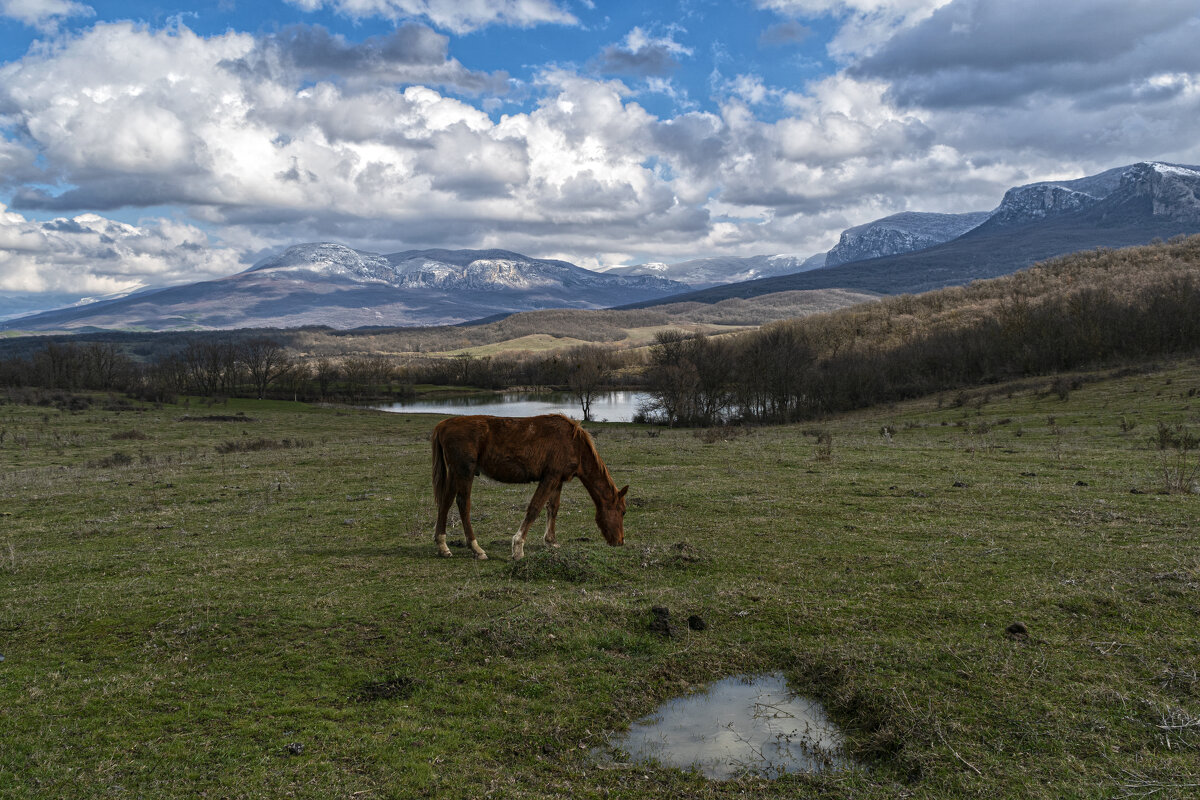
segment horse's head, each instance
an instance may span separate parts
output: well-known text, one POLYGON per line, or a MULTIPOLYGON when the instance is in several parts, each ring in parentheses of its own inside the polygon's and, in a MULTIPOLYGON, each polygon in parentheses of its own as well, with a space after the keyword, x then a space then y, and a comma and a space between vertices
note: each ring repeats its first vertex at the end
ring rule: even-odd
POLYGON ((614 546, 624 545, 623 519, 626 509, 625 496, 629 487, 628 485, 619 490, 614 500, 610 503, 605 503, 597 507, 596 522, 602 534, 609 545, 614 546))

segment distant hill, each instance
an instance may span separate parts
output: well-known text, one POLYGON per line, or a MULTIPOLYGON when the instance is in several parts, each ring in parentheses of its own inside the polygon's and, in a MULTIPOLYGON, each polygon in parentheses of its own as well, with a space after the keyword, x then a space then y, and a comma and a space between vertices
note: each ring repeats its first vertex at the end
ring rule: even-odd
POLYGON ((1200 167, 1143 162, 1075 181, 1042 183, 1010 189, 999 207, 985 221, 953 240, 918 251, 845 263, 795 274, 726 285, 627 306, 644 307, 670 302, 714 302, 733 297, 749 297, 783 291, 840 288, 889 294, 914 293, 1007 274, 1052 257, 1089 249, 1125 247, 1200 231, 1200 167))
POLYGON ((0 323, 0 328, 30 331, 104 329, 147 330, 151 331, 321 325, 342 329, 366 326, 404 326, 458 323, 494 314, 546 308, 599 308, 677 293, 686 285, 657 277, 604 275, 561 261, 537 259, 502 250, 424 250, 382 255, 358 251, 336 243, 297 245, 238 274, 223 279, 161 289, 77 307, 56 310, 0 323))

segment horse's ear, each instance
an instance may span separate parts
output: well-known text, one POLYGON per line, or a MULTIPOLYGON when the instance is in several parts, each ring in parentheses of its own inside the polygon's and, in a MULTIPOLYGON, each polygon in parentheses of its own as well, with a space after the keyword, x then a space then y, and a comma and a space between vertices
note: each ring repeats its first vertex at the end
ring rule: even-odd
POLYGON ((618 491, 617 498, 621 498, 625 496, 630 486, 627 485, 618 491))

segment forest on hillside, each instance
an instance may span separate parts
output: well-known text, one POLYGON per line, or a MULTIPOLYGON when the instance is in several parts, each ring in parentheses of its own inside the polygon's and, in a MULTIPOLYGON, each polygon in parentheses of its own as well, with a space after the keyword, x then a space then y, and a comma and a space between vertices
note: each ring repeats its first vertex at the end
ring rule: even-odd
POLYGON ((646 376, 655 403, 650 415, 670 424, 712 425, 725 420, 769 422, 794 421, 954 389, 1022 377, 1047 375, 1106 364, 1122 364, 1200 351, 1200 235, 1117 250, 1100 249, 1064 256, 1004 277, 913 295, 895 296, 833 312, 772 324, 741 336, 719 339, 662 334, 651 351, 646 376))

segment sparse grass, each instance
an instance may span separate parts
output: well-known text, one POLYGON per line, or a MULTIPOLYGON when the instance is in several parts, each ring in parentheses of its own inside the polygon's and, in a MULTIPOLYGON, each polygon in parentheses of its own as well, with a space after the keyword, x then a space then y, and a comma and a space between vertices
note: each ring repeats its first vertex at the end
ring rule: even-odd
POLYGON ((1160 455, 1147 432, 1194 430, 1200 418, 1200 365, 1190 362, 1118 377, 1095 374, 1060 398, 1039 385, 992 388, 986 406, 925 400, 823 420, 809 437, 801 426, 750 429, 721 437, 627 425, 596 426, 599 447, 619 485, 631 484, 626 548, 608 548, 594 527, 592 503, 577 482, 564 490, 557 552, 544 549, 535 524, 523 563, 508 562, 508 544, 533 488, 476 481, 473 518, 490 561, 435 557, 427 436, 437 418, 230 400, 223 423, 195 424, 181 405, 107 411, 103 398, 78 410, 9 403, 0 408, 0 797, 717 797, 930 798, 1190 797, 1200 780, 1200 640, 1195 635, 1200 602, 1199 495, 1161 493, 1160 455), (592 762, 589 749, 666 699, 730 674, 777 670, 825 704, 848 732, 849 749, 869 767, 855 772, 719 783, 669 769, 612 770, 592 762), (144 431, 126 465, 100 467, 113 453, 112 430, 144 431), (305 441, 309 446, 216 452, 222 442, 305 441), (669 608, 677 636, 653 632, 653 607, 669 608), (709 624, 700 632, 681 623, 693 613, 709 624))

